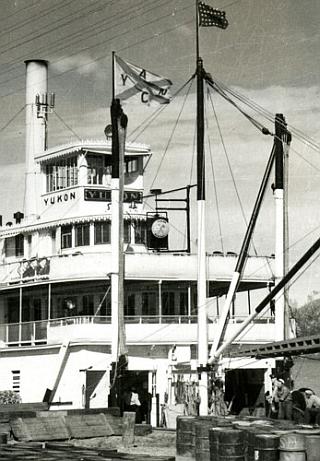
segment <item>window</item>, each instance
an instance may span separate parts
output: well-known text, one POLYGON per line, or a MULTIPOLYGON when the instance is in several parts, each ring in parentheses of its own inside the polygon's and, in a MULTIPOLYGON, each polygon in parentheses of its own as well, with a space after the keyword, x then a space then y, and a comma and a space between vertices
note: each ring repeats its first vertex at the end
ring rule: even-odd
POLYGON ((147 315, 145 316, 152 315, 156 315, 157 309, 157 298, 156 293, 152 292, 145 292, 143 293, 142 294, 142 315, 147 315))
POLYGON ((12 370, 12 389, 14 393, 19 394, 20 392, 20 370, 12 370))
POLYGON ((180 296, 179 311, 179 315, 187 315, 188 313, 188 293, 186 292, 180 292, 180 296))
POLYGON ((146 244, 147 238, 147 231, 146 222, 144 221, 136 221, 134 225, 135 239, 135 243, 138 244, 146 244))
POLYGON ((124 243, 130 243, 131 237, 131 222, 129 221, 124 221, 124 243))
POLYGON ((5 239, 5 253, 6 257, 14 257, 12 256, 20 257, 24 256, 24 237, 22 234, 18 234, 17 236, 11 237, 5 239))
POLYGON ((124 312, 125 316, 134 316, 135 314, 135 294, 128 294, 127 298, 124 305, 124 312))
POLYGON ((94 242, 96 244, 107 244, 111 242, 111 222, 107 221, 109 222, 95 222, 94 225, 94 235, 95 233, 94 242))
POLYGON ((90 244, 90 225, 91 224, 88 223, 84 224, 79 224, 75 226, 75 246, 85 246, 90 244))
POLYGON ((73 186, 78 183, 78 177, 77 160, 76 156, 65 159, 62 159, 54 164, 50 164, 46 165, 47 191, 48 192, 59 190, 64 188, 73 186))
POLYGON ((87 163, 88 167, 87 172, 87 184, 107 184, 107 175, 111 175, 112 168, 111 165, 111 158, 106 156, 98 155, 87 155, 87 163))
POLYGON ((175 293, 173 292, 163 292, 162 295, 162 314, 165 315, 174 315, 175 313, 175 293))
POLYGON ((128 174, 137 172, 138 170, 138 158, 132 158, 130 159, 126 159, 125 162, 125 173, 129 173, 128 174))
POLYGON ((72 227, 71 225, 67 225, 65 226, 61 226, 61 248, 63 249, 72 247, 72 227))
POLYGON ((94 296, 92 295, 84 295, 82 299, 83 307, 83 309, 80 315, 93 315, 94 313, 94 296))

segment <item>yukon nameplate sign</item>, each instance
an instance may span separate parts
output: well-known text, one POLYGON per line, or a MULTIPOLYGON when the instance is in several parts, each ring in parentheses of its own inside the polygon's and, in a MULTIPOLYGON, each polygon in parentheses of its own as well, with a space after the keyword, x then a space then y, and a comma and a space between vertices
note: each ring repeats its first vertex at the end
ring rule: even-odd
MULTIPOLYGON (((84 188, 84 201, 100 201, 111 202, 111 190, 96 189, 92 189, 84 188)), ((142 203, 142 192, 134 191, 124 191, 124 195, 123 202, 126 203, 142 203)))
POLYGON ((60 203, 69 201, 77 199, 76 198, 76 193, 74 192, 69 192, 67 193, 63 193, 56 195, 50 197, 44 198, 44 204, 47 206, 51 204, 52 205, 54 205, 56 203, 60 203))

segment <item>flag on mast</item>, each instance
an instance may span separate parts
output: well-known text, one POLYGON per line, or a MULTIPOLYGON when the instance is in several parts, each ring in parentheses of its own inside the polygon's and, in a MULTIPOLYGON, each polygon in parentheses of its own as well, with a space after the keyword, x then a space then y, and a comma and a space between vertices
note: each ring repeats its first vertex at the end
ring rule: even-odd
POLYGON ((115 85, 115 97, 123 101, 128 99, 134 97, 144 104, 150 105, 151 102, 156 102, 162 104, 166 104, 170 102, 171 95, 170 94, 169 89, 172 84, 170 80, 147 70, 125 61, 115 54, 115 73, 114 77, 115 85))
POLYGON ((199 26, 204 27, 209 27, 214 26, 219 28, 226 29, 228 25, 228 21, 225 17, 225 12, 216 9, 200 1, 198 5, 199 11, 199 26))

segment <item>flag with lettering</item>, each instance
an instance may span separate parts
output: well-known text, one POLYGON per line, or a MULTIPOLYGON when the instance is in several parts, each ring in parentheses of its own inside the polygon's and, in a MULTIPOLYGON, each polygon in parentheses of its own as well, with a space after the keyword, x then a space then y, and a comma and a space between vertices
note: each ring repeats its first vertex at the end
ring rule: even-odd
POLYGON ((198 5, 199 13, 199 26, 205 27, 209 27, 214 26, 219 28, 226 29, 228 25, 228 22, 225 16, 225 12, 216 9, 200 1, 198 5))
POLYGON ((118 56, 115 56, 115 97, 123 101, 132 98, 138 99, 141 103, 149 105, 150 103, 155 102, 162 104, 166 104, 170 102, 171 96, 169 90, 172 83, 170 80, 125 61, 118 56))

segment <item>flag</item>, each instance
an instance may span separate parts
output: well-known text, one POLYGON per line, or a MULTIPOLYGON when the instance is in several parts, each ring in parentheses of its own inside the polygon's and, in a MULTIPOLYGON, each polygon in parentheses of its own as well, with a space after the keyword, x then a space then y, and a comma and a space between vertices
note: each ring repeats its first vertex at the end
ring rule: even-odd
POLYGON ((228 25, 228 21, 225 17, 225 11, 220 11, 200 1, 198 5, 199 9, 199 25, 203 27, 207 27, 214 26, 224 29, 226 29, 228 25))
POLYGON ((132 97, 138 98, 141 103, 150 105, 149 104, 154 101, 163 104, 169 103, 171 97, 169 91, 170 86, 173 85, 171 81, 163 77, 125 61, 118 56, 115 56, 115 89, 116 95, 115 97, 123 101, 132 97))

